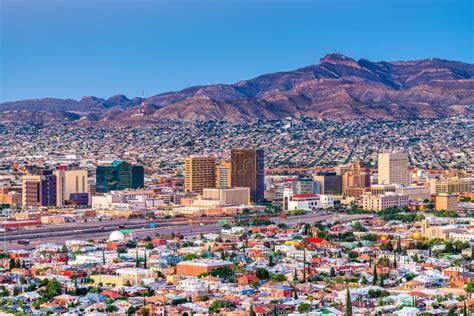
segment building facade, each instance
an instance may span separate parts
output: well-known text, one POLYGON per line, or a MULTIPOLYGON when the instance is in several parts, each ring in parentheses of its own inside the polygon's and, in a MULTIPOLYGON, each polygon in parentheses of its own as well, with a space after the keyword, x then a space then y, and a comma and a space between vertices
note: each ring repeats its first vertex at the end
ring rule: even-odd
POLYGON ((442 211, 440 210, 454 211, 458 211, 459 209, 458 203, 458 199, 457 195, 444 193, 437 193, 435 199, 435 210, 442 211))
POLYGON ((133 166, 122 160, 116 160, 108 165, 99 165, 96 169, 96 192, 108 192, 112 190, 137 189, 144 187, 144 171, 143 166, 135 165, 133 166))
POLYGON ((408 196, 398 194, 394 193, 388 193, 381 195, 374 195, 370 193, 365 193, 362 198, 363 201, 362 205, 364 210, 379 211, 385 210, 385 209, 393 207, 404 207, 409 204, 409 200, 408 196))
POLYGON ((215 157, 205 156, 196 156, 192 155, 185 159, 185 190, 188 192, 194 192, 202 194, 204 188, 214 188, 216 184, 215 169, 216 171, 215 161, 215 157))
POLYGON ((320 192, 322 194, 341 195, 342 191, 342 176, 337 174, 334 172, 318 172, 313 177, 314 181, 319 182, 320 192))
POLYGON ((365 188, 370 187, 370 171, 361 160, 358 160, 353 163, 346 169, 341 169, 342 175, 342 191, 345 195, 349 196, 358 197, 366 191, 365 188))
POLYGON ((216 167, 216 188, 220 188, 222 189, 229 188, 232 186, 231 177, 231 161, 229 160, 222 160, 216 167))
POLYGON ((30 175, 22 177, 22 207, 29 207, 56 206, 56 178, 51 170, 41 170, 35 175, 30 175))
POLYGON ((206 199, 216 201, 220 201, 221 204, 226 205, 250 205, 250 188, 229 188, 225 189, 213 188, 205 188, 203 191, 203 199, 206 199))
POLYGON ((408 158, 407 154, 399 152, 400 153, 383 153, 379 154, 378 159, 378 183, 385 185, 395 184, 400 185, 408 185, 410 181, 408 158))
POLYGON ((251 202, 260 202, 264 200, 264 151, 260 149, 231 149, 231 181, 232 187, 246 187, 250 188, 251 202))
POLYGON ((186 276, 197 276, 204 273, 209 273, 218 268, 228 267, 229 268, 233 268, 233 264, 231 262, 223 260, 199 259, 194 260, 184 261, 178 263, 176 267, 177 267, 176 271, 177 275, 186 276))
POLYGON ((77 194, 81 193, 88 194, 88 174, 86 170, 55 170, 54 174, 56 178, 56 200, 57 206, 62 206, 66 205, 67 201, 69 200, 77 194))
POLYGON ((472 192, 474 180, 471 178, 453 178, 449 179, 430 179, 430 189, 431 194, 444 193, 452 194, 455 193, 468 192, 472 192))

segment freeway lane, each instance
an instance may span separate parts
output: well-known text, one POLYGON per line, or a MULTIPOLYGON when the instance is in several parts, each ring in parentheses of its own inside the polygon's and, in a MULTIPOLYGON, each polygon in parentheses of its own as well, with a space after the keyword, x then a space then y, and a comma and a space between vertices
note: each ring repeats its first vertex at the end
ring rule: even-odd
MULTIPOLYGON (((154 237, 157 233, 162 236, 169 235, 174 232, 176 234, 180 233, 186 236, 190 236, 209 233, 215 233, 220 232, 221 226, 217 224, 212 224, 201 226, 197 224, 191 225, 182 224, 180 225, 170 226, 168 225, 154 228, 138 229, 133 230, 134 235, 139 238, 150 237, 154 237)), ((86 240, 105 241, 109 236, 109 232, 100 231, 96 232, 81 232, 74 234, 70 234, 67 238, 55 236, 51 236, 44 238, 31 240, 30 246, 25 247, 12 242, 6 244, 6 250, 21 249, 31 250, 44 243, 53 243, 63 245, 66 240, 72 240, 76 239, 81 240, 86 240)))
POLYGON ((158 225, 164 224, 187 223, 191 221, 196 222, 201 222, 206 223, 215 222, 221 219, 232 219, 229 217, 197 218, 181 218, 176 218, 147 220, 141 219, 117 219, 97 221, 92 221, 84 222, 80 221, 51 225, 11 230, 7 232, 8 236, 24 236, 25 234, 29 234, 50 233, 53 227, 55 231, 68 231, 87 228, 100 230, 101 227, 113 227, 117 230, 119 226, 123 225, 127 228, 131 226, 135 226, 132 228, 138 228, 141 226, 147 226, 153 223, 158 225))
MULTIPOLYGON (((54 243, 63 244, 67 240, 77 239, 86 240, 103 240, 107 239, 111 231, 117 230, 119 225, 115 222, 108 225, 102 222, 103 229, 100 229, 101 225, 94 225, 90 227, 85 223, 70 223, 67 225, 62 225, 61 229, 56 229, 56 225, 51 225, 46 232, 44 227, 37 229, 23 230, 10 235, 11 231, 7 232, 5 236, 0 235, 0 243, 6 242, 6 249, 25 249, 25 246, 17 245, 16 241, 20 239, 29 239, 31 243, 26 249, 32 249, 36 246, 42 243, 54 243)), ((219 232, 221 226, 214 223, 218 220, 218 218, 194 219, 177 218, 179 219, 174 219, 147 221, 145 220, 122 220, 121 222, 127 229, 132 229, 137 237, 153 236, 157 233, 164 235, 168 235, 172 233, 181 233, 186 236, 200 233, 219 232), (154 228, 149 228, 149 224, 153 222, 157 226, 154 228), (207 222, 206 226, 200 226, 198 222, 207 222)), ((346 222, 374 217, 371 215, 358 214, 350 215, 338 213, 319 212, 296 216, 291 216, 285 219, 281 219, 278 217, 271 218, 276 224, 285 222, 288 226, 300 223, 312 223, 325 220, 346 222)))

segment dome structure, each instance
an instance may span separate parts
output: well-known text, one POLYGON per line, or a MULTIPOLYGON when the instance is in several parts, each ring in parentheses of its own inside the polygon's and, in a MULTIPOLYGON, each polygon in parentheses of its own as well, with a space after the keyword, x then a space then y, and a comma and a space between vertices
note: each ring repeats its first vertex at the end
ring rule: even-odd
POLYGON ((116 242, 125 240, 125 236, 121 231, 117 230, 112 232, 109 237, 109 241, 116 242))

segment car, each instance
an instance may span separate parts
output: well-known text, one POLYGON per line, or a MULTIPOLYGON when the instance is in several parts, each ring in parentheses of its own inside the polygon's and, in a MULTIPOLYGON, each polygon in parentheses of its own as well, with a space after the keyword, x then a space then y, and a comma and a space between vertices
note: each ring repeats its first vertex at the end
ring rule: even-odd
POLYGON ((30 242, 28 239, 20 239, 22 240, 18 240, 17 243, 17 244, 27 246, 31 243, 30 242))

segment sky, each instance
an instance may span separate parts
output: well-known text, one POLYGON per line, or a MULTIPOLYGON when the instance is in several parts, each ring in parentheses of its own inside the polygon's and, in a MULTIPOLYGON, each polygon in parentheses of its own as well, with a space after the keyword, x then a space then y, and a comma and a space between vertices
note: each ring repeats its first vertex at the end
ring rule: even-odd
POLYGON ((106 98, 118 94, 124 94, 130 98, 143 95, 149 96, 168 91, 179 90, 190 86, 217 83, 232 83, 267 73, 294 69, 317 63, 326 53, 337 52, 357 59, 366 58, 374 61, 409 60, 435 57, 474 63, 474 0, 329 0, 323 1, 277 0, 273 1, 255 0, 167 0, 0 0, 0 102, 34 98, 52 97, 77 99, 91 95, 106 98))

